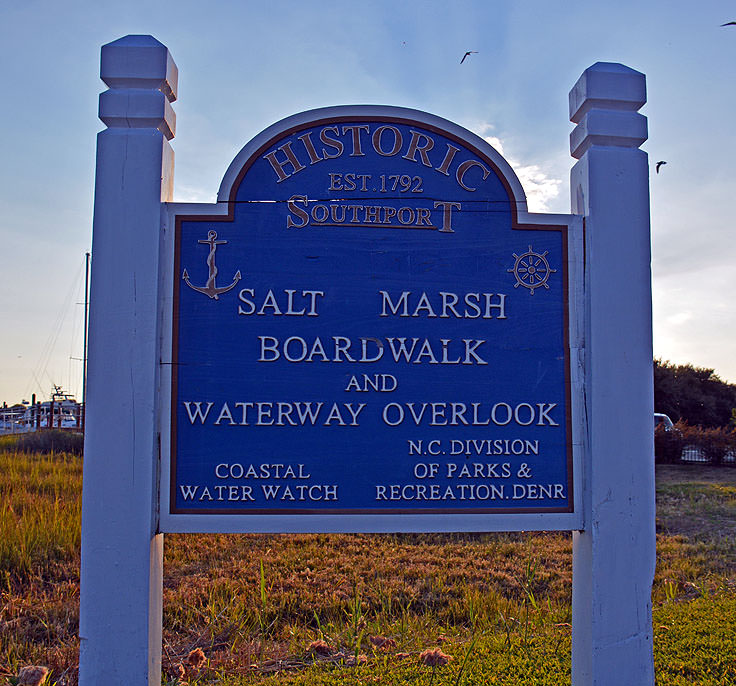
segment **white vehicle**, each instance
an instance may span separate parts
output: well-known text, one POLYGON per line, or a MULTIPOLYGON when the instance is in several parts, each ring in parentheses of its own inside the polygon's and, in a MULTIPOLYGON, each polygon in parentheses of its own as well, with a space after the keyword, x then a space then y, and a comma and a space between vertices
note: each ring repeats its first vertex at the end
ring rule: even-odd
POLYGON ((654 413, 654 427, 655 431, 658 426, 663 426, 665 431, 671 431, 674 429, 674 425, 668 415, 661 413, 654 413))

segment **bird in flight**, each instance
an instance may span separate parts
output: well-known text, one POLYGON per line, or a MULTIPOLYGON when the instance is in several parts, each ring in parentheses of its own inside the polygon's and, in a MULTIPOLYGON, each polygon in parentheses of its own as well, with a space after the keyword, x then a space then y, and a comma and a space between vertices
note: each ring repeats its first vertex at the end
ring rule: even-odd
POLYGON ((469 55, 478 53, 478 51, 466 51, 460 62, 461 65, 469 55))
POLYGON ((661 166, 667 164, 667 162, 665 161, 658 161, 656 164, 655 170, 657 174, 659 173, 660 169, 661 166))
POLYGON ((732 22, 728 22, 721 25, 721 27, 729 26, 733 25, 736 26, 736 21, 730 21, 732 22))

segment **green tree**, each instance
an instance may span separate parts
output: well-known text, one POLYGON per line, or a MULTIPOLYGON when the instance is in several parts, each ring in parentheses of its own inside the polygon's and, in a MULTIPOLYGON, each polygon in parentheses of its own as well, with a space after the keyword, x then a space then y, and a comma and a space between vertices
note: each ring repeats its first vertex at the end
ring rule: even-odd
POLYGON ((674 422, 682 419, 693 425, 699 425, 705 427, 720 427, 728 425, 732 415, 732 411, 736 406, 736 385, 726 383, 720 379, 713 369, 695 367, 691 365, 678 365, 654 359, 654 395, 655 411, 667 414, 674 422))

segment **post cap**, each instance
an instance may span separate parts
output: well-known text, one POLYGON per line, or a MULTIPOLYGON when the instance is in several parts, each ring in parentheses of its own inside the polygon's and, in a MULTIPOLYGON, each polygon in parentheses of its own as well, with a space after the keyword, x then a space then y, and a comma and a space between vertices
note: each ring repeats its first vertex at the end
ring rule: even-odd
POLYGON ((160 90, 170 102, 176 101, 178 85, 178 69, 167 47, 150 35, 128 35, 103 46, 101 52, 101 64, 100 77, 110 89, 134 88, 160 90))
POLYGON ((130 89, 110 89, 101 94, 99 100, 99 118, 110 128, 150 128, 157 129, 163 133, 168 140, 174 139, 176 127, 176 116, 170 103, 161 92, 152 90, 130 89))
POLYGON ((638 148, 648 139, 648 125, 646 117, 637 112, 590 109, 584 116, 581 121, 570 134, 570 148, 571 154, 575 159, 580 159, 590 147, 595 145, 609 147, 638 148))
POLYGON ((637 111, 646 103, 646 80, 645 75, 620 63, 598 62, 585 70, 569 94, 569 108, 571 122, 578 123, 590 109, 637 111))

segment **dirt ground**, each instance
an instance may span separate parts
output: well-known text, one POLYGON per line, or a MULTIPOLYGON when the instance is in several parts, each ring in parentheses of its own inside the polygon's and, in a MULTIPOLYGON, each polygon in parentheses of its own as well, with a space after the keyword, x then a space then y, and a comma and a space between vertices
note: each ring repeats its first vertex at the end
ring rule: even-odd
POLYGON ((657 485, 701 482, 729 484, 736 486, 736 467, 720 467, 692 464, 685 465, 655 465, 657 485))

